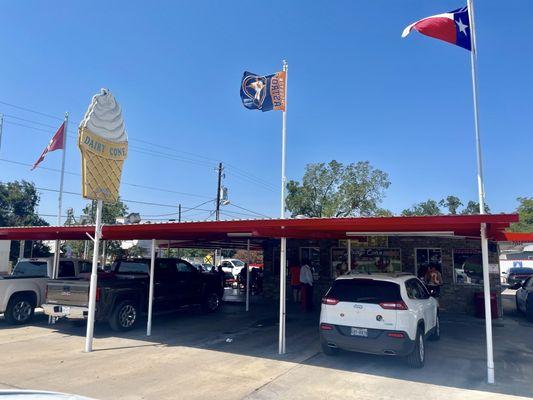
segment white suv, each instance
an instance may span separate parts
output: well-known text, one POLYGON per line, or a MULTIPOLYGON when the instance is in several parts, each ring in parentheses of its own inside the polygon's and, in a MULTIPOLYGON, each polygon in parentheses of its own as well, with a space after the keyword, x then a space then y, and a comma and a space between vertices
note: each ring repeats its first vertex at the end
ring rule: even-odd
POLYGON ((427 337, 436 340, 440 339, 440 329, 437 300, 431 296, 424 284, 415 276, 408 274, 352 274, 337 278, 322 300, 320 320, 320 339, 323 352, 328 355, 335 355, 339 349, 375 354, 406 356, 409 365, 416 368, 422 368, 425 360, 425 341, 427 337))

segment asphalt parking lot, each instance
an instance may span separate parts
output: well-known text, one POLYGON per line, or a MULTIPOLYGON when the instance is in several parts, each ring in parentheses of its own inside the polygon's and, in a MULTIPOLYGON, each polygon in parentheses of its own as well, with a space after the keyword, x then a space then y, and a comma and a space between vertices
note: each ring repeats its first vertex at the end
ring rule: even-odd
POLYGON ((287 355, 277 355, 277 314, 275 305, 254 304, 250 313, 245 313, 242 304, 227 304, 221 312, 213 315, 203 315, 194 309, 155 318, 152 337, 146 337, 144 325, 128 333, 117 335, 105 325, 97 326, 93 353, 83 353, 85 329, 66 321, 49 326, 44 315, 38 315, 32 326, 10 327, 0 318, 0 388, 23 388, 61 391, 85 395, 98 399, 275 399, 279 398, 304 399, 352 398, 365 399, 505 399, 533 396, 533 325, 514 313, 514 300, 512 291, 505 296, 506 317, 494 324, 496 372, 497 385, 485 385, 485 350, 483 321, 464 316, 442 315, 442 341, 428 343, 426 366, 420 370, 408 369, 402 359, 347 353, 328 358, 320 352, 317 331, 318 314, 301 314, 297 307, 288 307, 287 330, 287 355))

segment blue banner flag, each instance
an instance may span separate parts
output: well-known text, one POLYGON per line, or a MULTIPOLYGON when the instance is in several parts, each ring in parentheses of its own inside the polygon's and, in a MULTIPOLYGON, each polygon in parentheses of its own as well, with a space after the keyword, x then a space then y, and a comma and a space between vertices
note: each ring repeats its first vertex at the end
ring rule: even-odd
POLYGON ((286 72, 282 71, 271 75, 261 76, 245 71, 241 83, 240 94, 243 105, 248 109, 265 111, 276 110, 285 111, 285 106, 286 102, 285 95, 286 72))

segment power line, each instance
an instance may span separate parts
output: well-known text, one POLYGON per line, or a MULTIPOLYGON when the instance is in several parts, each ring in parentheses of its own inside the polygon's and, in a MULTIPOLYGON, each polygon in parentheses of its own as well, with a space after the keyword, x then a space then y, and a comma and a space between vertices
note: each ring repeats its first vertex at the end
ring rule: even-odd
MULTIPOLYGON (((130 183, 126 182, 120 183, 123 185, 152 190, 192 197, 203 198, 210 198, 210 196, 196 194, 166 189, 156 187, 130 183)), ((28 167, 32 167, 32 164, 11 160, 0 158, 0 161, 9 163, 28 167)), ((60 173, 59 169, 52 168, 39 165, 37 169, 42 170, 60 173)), ((69 171, 65 171, 65 174, 76 176, 81 176, 81 174, 69 171)))
POLYGON ((264 214, 259 213, 241 206, 239 206, 233 203, 228 204, 230 205, 237 208, 241 209, 245 211, 247 211, 258 216, 266 217, 267 218, 271 218, 271 217, 264 214))
MULTIPOLYGON (((235 173, 237 173, 247 177, 251 183, 257 183, 261 182, 262 184, 271 188, 276 188, 271 183, 241 168, 225 162, 225 164, 236 171, 235 173)), ((58 120, 63 120, 63 117, 60 117, 34 110, 3 101, 0 101, 0 103, 14 108, 46 117, 58 120)), ((167 147, 164 149, 178 153, 188 154, 193 157, 211 161, 210 165, 213 166, 218 160, 206 156, 172 148, 167 147)), ((52 128, 56 128, 49 125, 36 121, 25 119, 13 115, 5 114, 10 117, 28 122, 33 123, 52 128)), ((162 147, 158 144, 140 139, 130 139, 130 141, 135 141, 159 148, 162 147)), ((182 157, 181 161, 185 161, 194 162, 198 165, 203 163, 200 161, 182 157)), ((9 122, 11 124, 17 125, 31 129, 45 131, 45 130, 20 124, 9 122)), ((70 121, 69 124, 76 127, 80 124, 70 121)), ((155 151, 148 149, 143 149, 146 151, 155 151)), ((204 165, 208 163, 203 162, 204 165)), ((172 157, 172 156, 173 155, 166 155, 172 157)))

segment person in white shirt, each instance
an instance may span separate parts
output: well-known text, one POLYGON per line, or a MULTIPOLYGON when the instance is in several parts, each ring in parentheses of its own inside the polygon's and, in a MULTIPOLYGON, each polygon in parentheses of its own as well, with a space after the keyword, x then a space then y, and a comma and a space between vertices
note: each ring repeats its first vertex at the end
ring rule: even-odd
POLYGON ((301 306, 303 311, 310 311, 313 306, 313 276, 312 271, 308 264, 305 260, 300 270, 300 281, 302 285, 302 297, 301 306))

